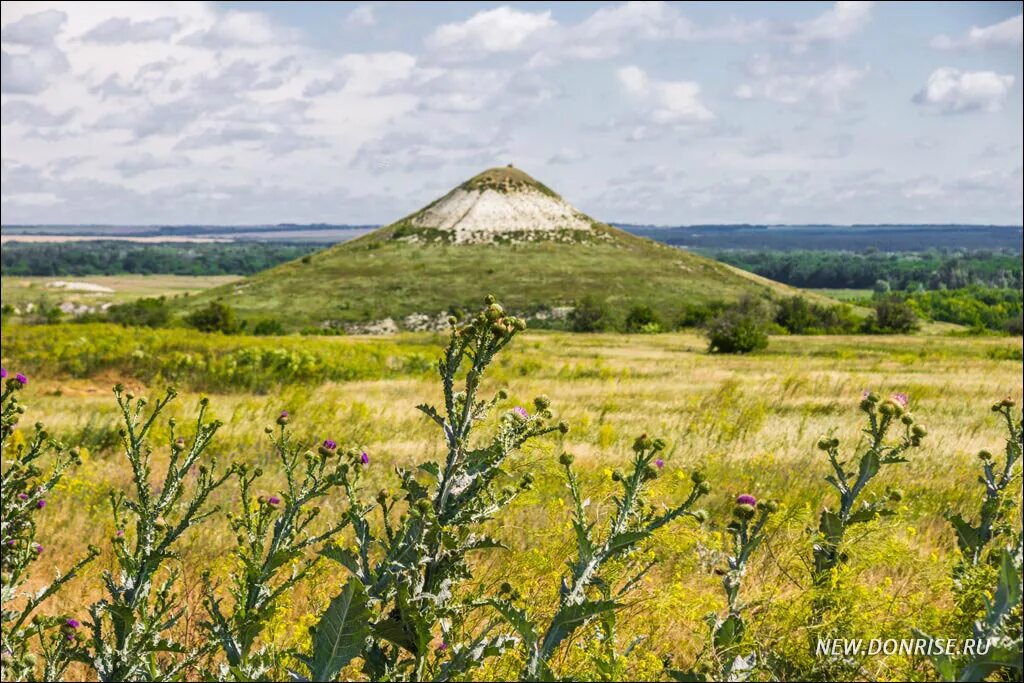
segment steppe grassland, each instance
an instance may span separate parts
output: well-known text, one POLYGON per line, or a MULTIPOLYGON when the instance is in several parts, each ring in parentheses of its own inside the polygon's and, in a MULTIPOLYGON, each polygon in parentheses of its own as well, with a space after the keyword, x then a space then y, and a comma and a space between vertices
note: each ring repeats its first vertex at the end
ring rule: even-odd
MULTIPOLYGON (((1003 436, 987 406, 1008 394, 1021 401, 1020 339, 928 337, 778 337, 764 354, 744 357, 708 356, 702 339, 692 334, 640 336, 529 333, 516 341, 490 374, 489 387, 509 389, 509 406, 524 405, 541 392, 551 397, 555 414, 572 425, 569 434, 523 454, 516 466, 538 472, 538 485, 490 530, 513 550, 491 555, 479 573, 488 584, 508 580, 537 604, 550 604, 572 537, 555 457, 562 448, 576 454, 600 511, 613 491, 610 472, 627 461, 629 444, 641 431, 670 441, 665 474, 657 483, 652 503, 678 501, 686 494, 690 470, 702 466, 715 488, 708 505, 713 520, 702 531, 683 523, 663 532, 647 551, 664 559, 620 622, 621 648, 643 633, 632 667, 638 677, 656 677, 662 654, 690 662, 705 641, 704 615, 724 607, 711 559, 722 546, 732 499, 740 492, 784 501, 770 544, 743 587, 753 603, 752 635, 799 657, 811 633, 807 628, 809 538, 805 532, 827 500, 826 462, 813 443, 831 429, 849 450, 858 443, 861 418, 856 407, 863 389, 909 393, 913 411, 930 433, 909 464, 883 473, 884 482, 906 492, 898 518, 867 526, 848 570, 850 635, 906 637, 914 625, 936 634, 963 628, 966 617, 950 610, 950 570, 955 559, 953 535, 941 514, 948 509, 975 511, 979 498, 975 452, 1000 447, 1003 436)), ((299 434, 367 447, 374 465, 368 492, 393 483, 392 468, 442 456, 436 432, 413 406, 438 400, 439 389, 429 362, 440 352, 440 337, 407 334, 392 339, 211 337, 184 330, 159 330, 126 345, 121 328, 101 326, 10 327, 4 330, 3 363, 9 369, 31 371, 27 418, 44 422, 57 438, 88 446, 85 465, 70 474, 48 505, 41 536, 55 567, 78 555, 90 541, 107 549, 113 529, 106 500, 109 489, 126 487, 129 475, 115 446, 117 417, 109 386, 121 379, 138 394, 154 396, 172 379, 182 393, 171 411, 183 424, 196 407, 198 388, 209 389, 214 413, 225 422, 214 449, 221 459, 260 463, 275 472, 262 430, 282 408, 290 411, 299 434), (259 348, 301 352, 313 357, 322 371, 304 373, 265 367, 252 387, 240 384, 215 361, 259 348), (185 351, 196 363, 187 372, 174 365, 185 351)), ((184 600, 198 603, 199 572, 210 565, 221 575, 230 567, 230 539, 223 516, 186 539, 179 562, 186 575, 184 600)), ((275 635, 283 643, 299 641, 342 580, 326 565, 324 574, 296 593, 276 622, 275 635)), ((103 557, 61 597, 69 609, 99 596, 79 593, 97 588, 96 574, 113 565, 103 557)), ((867 663, 879 677, 915 663, 885 657, 867 663)), ((561 671, 572 672, 579 649, 567 648, 561 671)), ((229 509, 235 490, 226 486, 217 502, 229 509)), ((511 662, 498 661, 494 675, 514 675, 511 662)))

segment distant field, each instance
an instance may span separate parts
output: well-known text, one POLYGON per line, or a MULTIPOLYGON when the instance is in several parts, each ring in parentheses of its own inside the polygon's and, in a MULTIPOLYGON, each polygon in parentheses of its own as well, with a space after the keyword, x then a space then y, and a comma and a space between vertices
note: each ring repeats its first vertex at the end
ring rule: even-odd
MULTIPOLYGON (((131 242, 159 244, 167 242, 167 238, 152 236, 107 236, 42 234, 38 235, 26 234, 0 234, 0 243, 6 244, 11 242, 24 243, 55 243, 107 241, 111 240, 131 242)), ((203 237, 197 236, 175 237, 175 242, 211 243, 232 241, 229 238, 203 237)))
POLYGON ((806 291, 814 292, 823 296, 840 301, 849 302, 859 301, 872 296, 873 291, 869 289, 810 289, 806 291))
POLYGON ((63 277, 22 277, 4 276, 1 281, 3 304, 20 308, 29 302, 38 305, 41 300, 51 304, 70 302, 92 305, 100 305, 104 303, 118 303, 142 297, 167 296, 196 292, 237 280, 236 276, 125 275, 121 276, 63 277), (90 285, 110 291, 90 291, 74 287, 81 284, 90 285), (69 283, 71 287, 54 286, 56 283, 69 283))

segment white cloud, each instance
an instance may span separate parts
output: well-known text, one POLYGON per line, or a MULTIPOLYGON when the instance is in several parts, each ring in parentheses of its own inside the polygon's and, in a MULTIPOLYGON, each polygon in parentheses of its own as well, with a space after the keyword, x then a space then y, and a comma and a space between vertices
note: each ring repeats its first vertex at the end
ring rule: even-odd
POLYGON ((0 119, 4 125, 12 125, 21 124, 31 127, 47 127, 64 126, 72 119, 75 113, 75 109, 68 109, 58 114, 34 103, 18 100, 3 103, 0 119))
POLYGON ((147 152, 142 153, 134 153, 127 156, 114 164, 114 168, 126 177, 130 178, 153 171, 169 168, 181 165, 180 160, 178 164, 172 159, 165 157, 161 158, 147 152))
POLYGON ((83 36, 81 40, 101 43, 116 44, 157 41, 165 40, 176 34, 182 26, 179 20, 173 17, 165 17, 149 20, 134 21, 126 17, 114 17, 97 25, 83 36))
POLYGON ((36 94, 45 90, 52 79, 66 72, 69 66, 65 53, 58 48, 55 41, 67 21, 67 14, 53 9, 25 15, 5 25, 0 33, 0 40, 9 45, 18 46, 13 50, 3 49, 0 53, 0 92, 14 94, 36 94))
POLYGON ((234 47, 252 47, 293 42, 300 38, 295 30, 275 26, 266 15, 256 12, 228 11, 218 17, 215 23, 210 28, 187 37, 185 43, 215 48, 234 47))
POLYGON ((463 22, 445 24, 437 28, 426 40, 427 47, 438 52, 444 57, 456 58, 465 55, 513 52, 528 46, 529 41, 539 33, 556 26, 550 11, 534 12, 519 11, 506 6, 493 9, 479 12, 463 22))
POLYGON ((835 111, 841 110, 858 84, 865 78, 869 70, 867 66, 859 67, 843 64, 837 64, 823 69, 805 60, 781 59, 762 54, 756 56, 749 61, 746 69, 749 80, 738 85, 734 90, 735 97, 742 100, 762 99, 789 105, 809 105, 835 111))
POLYGON ((796 23, 780 31, 783 38, 797 45, 802 45, 845 40, 863 29, 870 21, 875 2, 839 1, 829 10, 813 19, 796 23))
POLYGON ((375 11, 376 7, 372 4, 365 4, 357 7, 350 12, 346 20, 347 26, 362 28, 375 26, 377 22, 375 11))
POLYGON ((331 66, 329 75, 312 80, 305 87, 303 95, 307 97, 316 97, 321 95, 344 91, 365 94, 374 94, 411 79, 416 72, 417 58, 407 53, 394 51, 374 53, 352 53, 335 60, 331 66))
POLYGON ((575 148, 563 146, 546 161, 550 165, 570 165, 586 159, 587 155, 575 148))
POLYGON ((912 97, 915 103, 928 106, 942 113, 951 114, 978 111, 996 112, 1000 110, 1015 82, 1014 76, 1009 74, 1001 74, 991 71, 968 72, 949 67, 935 69, 924 88, 912 97))
POLYGON ((53 78, 66 72, 69 66, 66 55, 55 47, 35 49, 28 53, 10 53, 5 50, 0 55, 0 91, 5 93, 26 94, 36 94, 46 89, 53 78))
POLYGON ((874 2, 840 2, 813 19, 797 22, 748 21, 733 19, 719 24, 697 25, 682 13, 676 5, 660 1, 632 2, 600 7, 580 22, 572 25, 561 25, 552 18, 549 12, 527 12, 505 6, 479 12, 465 21, 446 24, 435 30, 427 39, 426 44, 444 60, 480 59, 497 53, 532 52, 527 64, 532 68, 549 68, 565 60, 592 60, 607 59, 624 53, 637 45, 659 41, 746 42, 761 40, 786 45, 794 52, 803 52, 813 45, 844 40, 857 33, 870 22, 874 2))
POLYGON ((49 46, 53 44, 54 39, 67 21, 67 15, 63 12, 53 9, 26 15, 4 26, 0 35, 0 40, 6 43, 15 43, 28 46, 49 46))
POLYGON ((983 27, 973 27, 962 37, 951 37, 943 34, 935 37, 931 42, 932 47, 943 50, 960 49, 1013 48, 1020 48, 1022 44, 1022 33, 1024 33, 1024 15, 1018 15, 998 23, 983 27))
POLYGON ((564 35, 557 37, 558 49, 567 56, 579 59, 602 59, 622 53, 630 44, 684 37, 692 31, 691 23, 674 7, 663 2, 628 2, 617 6, 599 8, 585 20, 565 31, 564 35))
POLYGON ((641 68, 634 66, 628 66, 619 69, 616 73, 619 80, 626 91, 647 106, 646 115, 650 122, 657 125, 689 124, 710 121, 715 116, 700 100, 700 86, 696 82, 686 81, 666 81, 652 80, 641 68))

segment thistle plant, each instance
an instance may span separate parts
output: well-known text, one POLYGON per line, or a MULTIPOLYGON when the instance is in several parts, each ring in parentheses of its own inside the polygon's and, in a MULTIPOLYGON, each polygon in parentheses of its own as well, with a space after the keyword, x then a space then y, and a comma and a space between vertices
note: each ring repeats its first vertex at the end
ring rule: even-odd
MULTIPOLYGON (((943 680, 981 680, 999 671, 1005 672, 998 680, 1019 680, 1022 671, 1021 610, 1021 530, 1010 520, 1021 486, 1011 486, 1019 477, 1018 465, 1022 450, 1021 414, 1014 415, 1015 400, 1008 397, 992 405, 992 411, 999 416, 1006 430, 1002 464, 989 452, 984 450, 978 454, 982 471, 978 481, 985 489, 976 524, 971 524, 958 513, 946 514, 955 530, 962 558, 953 569, 954 599, 959 613, 970 620, 970 635, 975 641, 989 644, 985 652, 957 658, 944 655, 931 656, 931 660, 943 680), (994 541, 1007 538, 1001 547, 992 548, 994 541)), ((918 631, 918 637, 930 638, 918 631)))
POLYGON ((742 614, 746 606, 740 598, 742 583, 749 562, 753 554, 766 538, 765 526, 771 514, 778 510, 778 502, 773 500, 758 502, 753 495, 743 494, 737 497, 733 511, 733 519, 726 528, 731 542, 731 553, 725 556, 726 567, 716 570, 722 577, 722 584, 727 600, 727 611, 724 617, 712 613, 707 617, 710 637, 708 645, 698 658, 702 659, 706 651, 711 655, 707 664, 693 671, 667 670, 667 674, 674 680, 718 680, 741 681, 749 678, 756 663, 756 653, 742 654, 746 625, 742 614))
POLYGON ((564 452, 560 457, 573 505, 573 525, 576 541, 576 553, 561 581, 558 606, 550 620, 543 624, 533 621, 526 610, 516 605, 514 592, 509 588, 505 595, 488 601, 507 621, 521 639, 526 652, 526 661, 520 674, 521 680, 553 680, 550 661, 562 643, 576 631, 593 620, 621 608, 626 597, 654 565, 652 561, 637 567, 631 561, 627 578, 613 587, 611 578, 601 572, 611 560, 634 560, 636 548, 656 531, 674 520, 686 516, 702 522, 708 517, 703 510, 690 511, 697 500, 710 491, 710 486, 701 472, 694 472, 692 490, 681 504, 662 511, 644 504, 643 494, 648 482, 658 478, 663 462, 659 456, 665 446, 664 441, 643 435, 634 442, 632 468, 628 474, 616 469, 611 478, 621 486, 621 493, 613 498, 614 508, 603 539, 596 534, 587 513, 589 499, 584 499, 578 476, 572 468, 574 457, 564 452))
POLYGON ((0 677, 4 680, 35 680, 40 671, 44 680, 59 680, 80 648, 80 621, 69 615, 46 616, 37 612, 44 602, 56 594, 98 555, 98 549, 90 545, 86 555, 44 587, 33 592, 24 590, 33 566, 45 553, 44 545, 38 542, 36 519, 46 511, 48 496, 70 467, 82 462, 77 448, 66 449, 65 445, 52 439, 40 423, 34 426, 34 434, 26 441, 14 438, 17 425, 27 409, 16 394, 29 382, 22 373, 8 379, 6 369, 0 369, 0 379, 4 380, 0 413, 0 439, 2 443, 2 486, 0 490, 0 596, 3 606, 0 616, 2 647, 0 658, 0 677), (45 473, 42 467, 42 459, 52 454, 54 460, 45 473), (32 640, 37 642, 42 661, 31 650, 32 640))
POLYGON ((883 466, 906 462, 905 452, 919 446, 928 431, 917 423, 908 409, 909 403, 906 394, 894 394, 883 401, 875 392, 864 392, 859 408, 866 414, 868 425, 863 431, 868 438, 867 448, 856 460, 855 468, 848 469, 848 463, 840 459, 839 439, 832 437, 821 437, 817 445, 828 457, 833 472, 825 478, 839 495, 838 507, 834 510, 826 508, 822 511, 813 550, 814 563, 813 578, 816 585, 824 585, 831 581, 832 572, 847 558, 842 547, 850 527, 882 517, 895 514, 888 504, 900 500, 902 495, 898 490, 890 489, 887 496, 857 503, 868 485, 879 473, 883 466), (901 432, 891 439, 890 432, 901 432))
POLYGON ((355 656, 363 656, 363 672, 372 680, 445 680, 462 675, 514 644, 507 636, 490 637, 488 628, 465 640, 460 637, 469 612, 480 604, 461 593, 461 586, 472 577, 469 553, 504 547, 500 542, 479 532, 481 526, 532 486, 533 478, 528 472, 514 486, 506 465, 510 456, 527 443, 549 433, 568 430, 564 424, 551 425, 550 402, 543 396, 535 400, 532 413, 521 407, 502 413, 495 434, 478 444, 472 437, 474 429, 506 396, 502 391, 488 399, 480 396, 483 375, 494 359, 526 325, 520 319, 508 315, 490 296, 483 311, 464 324, 451 317, 451 336, 438 366, 443 392, 443 407, 419 406, 442 433, 446 454, 444 462, 426 461, 414 471, 397 468, 398 492, 380 491, 374 503, 363 502, 356 478, 347 478, 342 482, 349 505, 346 515, 355 535, 355 549, 331 546, 322 553, 349 569, 352 576, 332 602, 313 631, 312 650, 302 658, 312 680, 333 680, 355 656), (382 532, 375 532, 370 517, 381 515, 382 532))
POLYGON ((156 487, 151 484, 153 450, 149 438, 159 416, 176 395, 171 389, 146 412, 147 399, 136 397, 119 385, 113 390, 125 424, 120 431, 121 444, 131 468, 134 490, 130 496, 111 493, 111 505, 117 530, 113 538, 113 549, 118 571, 103 573, 107 597, 92 604, 89 610, 92 650, 89 659, 101 681, 148 680, 167 680, 179 677, 201 655, 174 641, 168 634, 183 614, 175 587, 180 572, 165 565, 176 556, 175 545, 187 531, 214 514, 217 509, 206 504, 211 493, 223 484, 231 473, 215 474, 215 460, 200 462, 221 422, 207 420, 208 399, 202 398, 190 442, 176 431, 176 421, 168 419, 170 453, 164 475, 156 487), (186 486, 186 481, 194 476, 194 483, 186 486))
MULTIPOLYGON (((1024 571, 1022 564, 1023 547, 1019 533, 1011 544, 992 554, 997 569, 996 584, 990 598, 986 596, 984 614, 974 623, 972 637, 975 644, 975 652, 965 657, 955 658, 943 653, 931 656, 931 660, 943 681, 1020 680, 1024 670, 1022 630, 1022 578, 1024 571)), ((915 635, 930 641, 934 640, 918 630, 915 635)))
POLYGON ((237 465, 234 469, 238 479, 240 499, 238 510, 228 515, 232 531, 237 534, 234 555, 237 567, 230 575, 228 604, 216 594, 216 587, 208 574, 204 576, 204 606, 209 620, 202 625, 220 648, 227 662, 219 673, 220 680, 268 680, 279 663, 278 653, 266 647, 255 648, 258 639, 280 605, 282 597, 309 575, 321 557, 309 553, 341 532, 350 521, 346 516, 318 531, 313 531, 322 512, 316 503, 350 481, 369 460, 365 453, 340 457, 332 440, 326 440, 315 452, 294 441, 287 427, 291 416, 283 410, 276 420, 277 428, 267 427, 271 443, 285 477, 285 490, 255 494, 263 473, 262 468, 237 465))
POLYGON ((1021 490, 1019 484, 1011 490, 1011 484, 1019 478, 1018 466, 1022 453, 1022 422, 1019 411, 1015 418, 1013 410, 1017 402, 1008 397, 992 405, 992 411, 1001 417, 1006 430, 1006 438, 1001 465, 990 451, 983 450, 978 453, 982 471, 978 480, 986 489, 976 525, 966 521, 960 513, 947 513, 947 518, 956 530, 958 546, 967 564, 976 565, 983 561, 987 547, 995 538, 1012 530, 1008 517, 1016 504, 1012 492, 1021 490))

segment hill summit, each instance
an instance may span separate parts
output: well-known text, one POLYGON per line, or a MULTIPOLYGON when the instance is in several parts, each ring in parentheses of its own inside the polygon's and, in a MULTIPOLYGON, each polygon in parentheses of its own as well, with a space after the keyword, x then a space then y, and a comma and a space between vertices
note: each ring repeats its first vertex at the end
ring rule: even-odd
POLYGON ((772 296, 796 294, 796 290, 692 253, 622 231, 584 215, 552 190, 517 168, 501 167, 483 171, 416 212, 361 237, 183 300, 183 313, 215 300, 230 306, 248 323, 272 322, 288 331, 394 332, 399 330, 444 329, 447 315, 475 309, 486 294, 495 294, 511 313, 527 318, 533 326, 567 326, 566 317, 581 306, 592 326, 587 329, 634 329, 639 319, 649 329, 691 324, 716 306, 747 295, 772 296))
POLYGON ((397 236, 418 239, 440 239, 458 244, 481 243, 519 239, 582 238, 591 232, 595 221, 573 207, 556 193, 524 172, 510 165, 486 170, 458 186, 442 197, 397 223, 395 229, 397 236))

